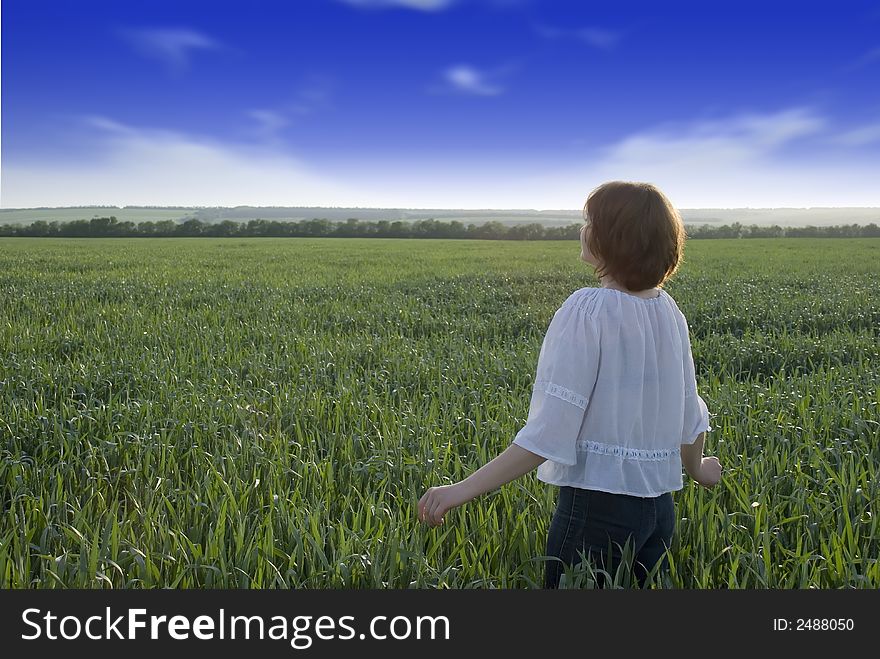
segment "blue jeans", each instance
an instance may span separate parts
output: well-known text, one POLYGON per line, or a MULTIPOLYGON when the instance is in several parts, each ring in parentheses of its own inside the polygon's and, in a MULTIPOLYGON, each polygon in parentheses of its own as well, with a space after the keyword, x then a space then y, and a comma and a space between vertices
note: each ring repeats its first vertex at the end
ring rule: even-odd
MULTIPOLYGON (((657 497, 647 498, 562 486, 559 491, 557 506, 552 519, 548 536, 546 555, 562 560, 547 560, 545 570, 545 588, 557 588, 565 566, 580 563, 579 550, 585 554, 595 568, 609 572, 612 578, 623 560, 621 550, 629 541, 631 550, 629 555, 636 560, 630 566, 642 588, 650 571, 662 560, 662 570, 669 567, 664 551, 670 546, 675 528, 675 513, 672 493, 666 493, 657 497), (609 540, 612 549, 609 555, 609 540)), ((605 587, 604 575, 596 573, 597 587, 605 587)))

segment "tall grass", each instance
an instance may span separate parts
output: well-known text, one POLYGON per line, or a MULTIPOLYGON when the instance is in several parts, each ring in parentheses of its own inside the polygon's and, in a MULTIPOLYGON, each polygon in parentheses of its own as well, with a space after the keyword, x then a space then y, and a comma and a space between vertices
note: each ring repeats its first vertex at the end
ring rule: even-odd
MULTIPOLYGON (((417 522, 415 504, 427 487, 460 479, 502 451, 525 421, 540 342, 555 309, 573 290, 596 283, 573 243, 416 240, 296 239, 0 240, 0 587, 466 588, 539 587, 556 490, 530 475, 453 511, 444 526, 432 529, 417 522)), ((689 482, 675 496, 678 520, 669 571, 655 586, 684 588, 880 588, 878 497, 880 240, 798 240, 689 242, 685 265, 667 288, 689 319, 701 393, 714 416, 707 449, 727 467, 722 485, 707 491, 689 482)), ((568 573, 565 585, 589 588, 595 577, 585 565, 568 573)))

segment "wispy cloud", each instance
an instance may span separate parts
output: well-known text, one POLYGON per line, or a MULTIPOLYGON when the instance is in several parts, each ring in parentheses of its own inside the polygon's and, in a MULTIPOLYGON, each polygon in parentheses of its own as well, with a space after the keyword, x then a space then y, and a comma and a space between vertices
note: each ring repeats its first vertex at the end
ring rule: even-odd
MULTIPOLYGON (((426 12, 438 12, 466 2, 474 2, 474 0, 338 0, 336 1, 359 9, 374 10, 400 8, 426 12)), ((529 4, 535 0, 481 0, 481 4, 502 10, 517 8, 529 4)))
POLYGON ((310 75, 298 90, 285 101, 273 105, 250 109, 245 114, 256 122, 256 127, 243 129, 241 133, 250 137, 256 137, 261 143, 279 147, 283 146, 282 133, 287 127, 293 125, 332 107, 332 94, 333 82, 329 77, 318 75, 310 75))
POLYGON ((451 7, 457 0, 337 0, 351 6, 362 9, 377 9, 402 8, 427 12, 441 11, 451 7))
POLYGON ((327 76, 315 74, 308 77, 294 95, 293 100, 283 106, 283 111, 299 115, 310 115, 331 108, 335 82, 327 76))
POLYGON ((279 132, 291 122, 280 113, 270 109, 254 109, 247 112, 247 115, 254 119, 258 125, 256 131, 257 135, 266 142, 277 143, 279 139, 279 132))
POLYGON ((535 24, 533 27, 534 31, 540 36, 547 39, 556 39, 566 35, 566 31, 542 24, 535 24))
POLYGON ((192 52, 198 50, 209 50, 223 47, 219 42, 200 32, 186 28, 161 28, 159 29, 121 29, 117 32, 138 52, 144 56, 161 61, 173 75, 179 75, 186 71, 189 67, 192 52))
POLYGON ((880 165, 874 160, 822 157, 796 158, 786 154, 787 146, 803 145, 803 141, 825 133, 828 123, 825 118, 810 108, 792 108, 773 113, 735 115, 715 120, 663 125, 634 133, 591 153, 582 167, 573 166, 535 178, 528 184, 550 198, 560 198, 576 189, 584 194, 603 181, 616 179, 650 181, 662 188, 679 207, 871 206, 880 204, 880 196, 873 181, 880 179, 880 165))
MULTIPOLYGON (((57 206, 102 204, 117 205, 180 205, 185 206, 298 205, 366 205, 368 197, 366 193, 333 176, 322 174, 301 160, 274 148, 226 143, 177 132, 128 126, 106 117, 87 117, 82 125, 91 130, 98 152, 83 163, 51 161, 23 164, 3 162, 3 206, 10 207, 57 206)), ((263 119, 271 123, 274 119, 264 115, 263 119)))
POLYGON ((130 135, 136 133, 133 129, 121 123, 106 117, 97 115, 87 115, 82 118, 82 123, 87 126, 98 129, 107 133, 114 133, 118 135, 130 135))
MULTIPOLYGON (((106 204, 123 205, 222 205, 335 206, 437 208, 492 208, 579 209, 590 190, 606 180, 641 180, 656 183, 679 208, 745 207, 880 206, 880 161, 858 147, 880 136, 876 124, 838 135, 838 144, 851 150, 822 151, 831 136, 830 121, 812 107, 795 107, 767 113, 748 113, 647 127, 596 148, 583 145, 579 160, 560 161, 513 154, 444 159, 429 153, 389 161, 372 155, 368 159, 340 158, 326 171, 271 145, 242 145, 168 131, 139 128, 105 116, 87 117, 88 137, 100 147, 96 155, 65 163, 58 159, 25 162, 3 160, 3 206, 20 207, 106 204)), ((251 116, 269 129, 278 126, 279 119, 269 112, 251 116)))
POLYGON ((610 161, 657 163, 686 162, 695 158, 700 160, 708 156, 729 161, 763 156, 797 138, 817 133, 825 126, 825 119, 807 108, 794 108, 771 114, 744 114, 717 120, 704 120, 683 124, 669 124, 647 131, 634 134, 613 145, 606 153, 610 161))
POLYGON ((371 205, 388 207, 580 209, 591 189, 608 180, 640 180, 656 183, 679 208, 849 206, 880 206, 876 180, 880 180, 880 163, 874 158, 824 152, 818 138, 828 133, 829 120, 811 107, 794 107, 773 112, 732 114, 708 121, 704 119, 647 127, 593 149, 584 145, 577 160, 511 153, 472 158, 425 159, 402 162, 365 161, 347 164, 346 176, 370 187, 371 205))
POLYGON ((588 44, 601 49, 609 49, 615 46, 621 37, 620 33, 594 28, 584 28, 574 31, 575 36, 588 44))
POLYGON ((493 71, 483 71, 467 64, 459 64, 446 68, 441 75, 441 82, 427 87, 426 92, 434 94, 459 94, 488 97, 501 95, 506 90, 499 83, 499 79, 513 70, 513 65, 509 65, 493 71))
POLYGON ((576 39, 596 48, 607 50, 614 48, 623 36, 623 32, 593 27, 587 27, 575 29, 564 29, 542 24, 534 24, 533 29, 542 38, 554 40, 559 39, 576 39))
POLYGON ((877 123, 859 127, 834 136, 831 141, 840 145, 855 147, 862 146, 880 141, 880 123, 877 123))
POLYGON ((875 47, 849 63, 844 69, 845 70, 849 71, 863 67, 877 61, 880 61, 880 47, 875 47))
POLYGON ((469 94, 490 96, 497 95, 503 92, 503 89, 488 82, 485 74, 470 66, 464 65, 458 65, 447 69, 444 74, 444 78, 454 89, 469 94))

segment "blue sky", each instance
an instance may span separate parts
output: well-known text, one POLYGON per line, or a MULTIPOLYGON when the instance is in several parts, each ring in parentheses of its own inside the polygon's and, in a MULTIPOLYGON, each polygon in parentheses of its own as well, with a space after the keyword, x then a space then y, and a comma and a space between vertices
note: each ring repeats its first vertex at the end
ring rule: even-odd
POLYGON ((602 3, 525 0, 297 0, 128 2, 6 0, 2 5, 2 207, 81 205, 308 205, 376 207, 577 209, 591 189, 608 179, 647 180, 659 185, 678 207, 880 206, 880 6, 875 2, 602 3))

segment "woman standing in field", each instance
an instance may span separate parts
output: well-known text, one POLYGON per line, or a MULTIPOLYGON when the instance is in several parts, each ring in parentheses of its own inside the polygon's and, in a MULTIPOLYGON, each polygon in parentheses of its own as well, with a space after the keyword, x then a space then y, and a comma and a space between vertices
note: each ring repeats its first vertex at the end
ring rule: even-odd
POLYGON ((579 289, 569 296, 553 316, 541 347, 527 421, 506 451, 459 483, 429 489, 418 502, 418 519, 436 527, 448 511, 538 468, 538 479, 561 488, 549 531, 546 554, 557 559, 546 562, 545 588, 557 588, 564 565, 573 565, 581 552, 609 573, 622 561, 621 549, 629 543, 635 562, 633 566, 641 586, 658 563, 667 568, 666 552, 676 527, 672 492, 683 488, 682 466, 697 483, 710 488, 720 480, 721 466, 715 457, 703 457, 704 433, 710 430, 707 406, 697 392, 687 321, 672 298, 660 286, 676 271, 682 256, 685 235, 682 220, 667 198, 650 183, 609 182, 592 191, 584 207, 585 224, 581 231, 581 259, 594 266, 602 287, 579 289), (610 565, 604 560, 611 545, 610 565))

